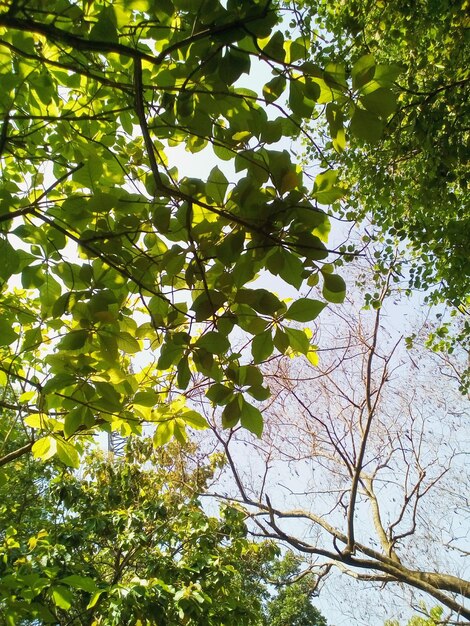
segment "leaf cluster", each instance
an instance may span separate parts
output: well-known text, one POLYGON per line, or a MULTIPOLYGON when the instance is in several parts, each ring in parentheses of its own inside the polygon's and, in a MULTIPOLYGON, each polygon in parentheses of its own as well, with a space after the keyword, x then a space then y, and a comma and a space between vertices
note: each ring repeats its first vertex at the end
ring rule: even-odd
MULTIPOLYGON (((345 282, 335 271, 327 241, 330 225, 324 206, 338 201, 344 190, 326 163, 310 190, 300 168, 280 143, 298 138, 304 121, 328 104, 327 113, 334 141, 341 142, 343 120, 351 116, 349 91, 340 74, 310 63, 308 46, 301 36, 289 39, 282 31, 278 6, 258 0, 243 2, 155 0, 109 2, 94 0, 82 6, 69 0, 50 2, 45 13, 42 1, 3 2, 0 12, 0 71, 3 89, 0 98, 0 258, 0 315, 0 382, 12 394, 28 428, 34 456, 45 459, 57 456, 67 465, 77 468, 81 450, 78 439, 98 429, 125 435, 140 432, 144 421, 157 424, 156 446, 174 437, 184 442, 190 428, 205 428, 205 419, 182 405, 191 382, 204 380, 212 402, 222 407, 224 427, 241 425, 260 436, 263 422, 256 403, 269 395, 258 366, 275 353, 304 355, 314 362, 316 355, 308 333, 290 324, 313 322, 327 302, 343 301, 345 282), (308 297, 288 306, 279 297, 252 284, 263 273, 277 277, 299 290, 303 284, 321 290, 324 300, 308 297), (202 178, 190 177, 175 164, 173 149, 180 147, 211 162, 202 178), (256 90, 244 86, 254 65, 264 68, 267 83, 256 90), (246 354, 234 349, 234 337, 247 334, 246 354), (170 394, 180 402, 168 408, 170 394)), ((360 109, 383 106, 364 95, 360 109)))
POLYGON ((415 3, 401 2, 390 3, 361 0, 345 3, 333 3, 313 0, 301 3, 309 14, 311 29, 322 27, 331 35, 327 44, 316 43, 318 59, 332 56, 345 65, 354 82, 355 68, 367 58, 374 59, 378 68, 383 62, 392 69, 394 105, 390 94, 378 89, 368 105, 381 107, 384 114, 389 104, 388 116, 383 117, 382 134, 377 123, 365 122, 362 137, 354 129, 354 117, 350 126, 349 149, 336 157, 329 151, 342 171, 344 183, 349 187, 348 205, 342 212, 348 219, 361 222, 370 218, 383 247, 383 260, 389 263, 397 244, 406 252, 401 265, 412 289, 427 290, 432 301, 446 300, 457 306, 465 306, 469 288, 469 265, 466 251, 470 235, 468 197, 469 71, 468 21, 465 2, 424 0, 415 3), (375 147, 369 147, 368 140, 374 139, 375 147))
POLYGON ((8 511, 9 528, 1 535, 0 548, 2 555, 0 594, 0 612, 2 623, 16 625, 34 621, 39 624, 90 624, 114 626, 121 624, 161 625, 198 624, 260 626, 264 621, 268 574, 275 569, 278 550, 271 542, 255 543, 247 539, 244 511, 228 506, 223 506, 217 516, 208 514, 201 505, 199 493, 207 487, 221 461, 217 456, 205 462, 192 443, 183 447, 176 443, 152 453, 151 442, 132 439, 122 457, 118 459, 95 452, 86 457, 80 474, 60 467, 59 463, 43 464, 24 457, 15 469, 8 467, 9 485, 0 489, 5 508, 14 507, 8 511), (14 493, 8 490, 15 475, 21 478, 14 493), (36 492, 32 495, 29 484, 36 483, 36 492), (15 515, 15 507, 22 506, 21 514, 15 515))

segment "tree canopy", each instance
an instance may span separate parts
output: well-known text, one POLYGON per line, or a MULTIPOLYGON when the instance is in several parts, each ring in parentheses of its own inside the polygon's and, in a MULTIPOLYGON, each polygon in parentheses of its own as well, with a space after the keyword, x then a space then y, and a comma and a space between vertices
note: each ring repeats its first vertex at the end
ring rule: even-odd
POLYGON ((311 602, 311 596, 305 583, 288 585, 272 597, 271 584, 286 585, 298 566, 292 556, 280 557, 278 547, 272 542, 256 542, 248 539, 244 512, 239 508, 224 505, 216 515, 208 515, 198 495, 206 490, 223 463, 223 457, 219 452, 204 460, 194 444, 181 445, 174 443, 153 452, 150 440, 133 438, 119 458, 96 450, 85 457, 79 474, 52 461, 43 464, 26 455, 8 467, 7 480, 1 487, 0 524, 8 530, 1 535, 0 616, 6 626, 37 624, 116 626, 123 624, 146 626, 209 625, 258 626, 274 623, 284 624, 281 608, 286 593, 295 605, 295 615, 306 616, 298 625, 325 626, 326 622, 311 602))
POLYGON ((339 166, 349 191, 343 214, 348 218, 362 222, 369 217, 375 228, 375 236, 380 236, 384 247, 382 257, 389 260, 397 240, 407 247, 402 269, 413 289, 430 290, 434 302, 445 298, 457 307, 466 307, 470 280, 467 248, 470 235, 470 217, 468 201, 469 171, 468 167, 470 63, 468 39, 468 3, 460 0, 420 0, 414 3, 359 0, 345 3, 322 0, 310 0, 297 3, 306 10, 306 19, 319 59, 333 59, 347 69, 362 66, 362 83, 372 79, 374 63, 386 63, 395 88, 378 88, 360 99, 364 107, 376 116, 361 135, 349 133, 349 149, 344 150, 336 142, 328 154, 339 166), (319 26, 324 28, 329 39, 326 44, 317 38, 319 26))
POLYGON ((330 221, 319 205, 335 201, 341 194, 334 171, 325 169, 309 187, 287 151, 276 147, 281 139, 291 140, 302 134, 302 121, 330 100, 346 108, 351 98, 345 84, 309 61, 309 50, 302 38, 286 39, 281 30, 279 9, 271 2, 164 1, 76 2, 61 0, 44 9, 41 1, 1 3, 0 36, 2 91, 0 252, 2 256, 1 382, 16 398, 16 408, 38 434, 30 443, 36 456, 46 458, 56 454, 66 463, 77 467, 76 435, 97 427, 129 433, 138 431, 143 421, 159 422, 157 440, 184 439, 186 426, 202 428, 205 420, 184 408, 184 393, 195 374, 213 382, 207 396, 223 407, 222 422, 227 428, 238 423, 260 435, 263 419, 253 402, 269 395, 257 366, 275 351, 311 354, 308 333, 288 326, 290 321, 306 322, 315 319, 326 303, 318 298, 305 298, 289 307, 273 293, 249 284, 263 269, 299 289, 305 279, 320 283, 324 298, 335 302, 344 298, 345 282, 335 274, 326 244, 330 221), (172 148, 179 145, 216 163, 202 180, 186 175, 171 160, 172 148), (258 91, 243 86, 243 79, 257 63, 270 78, 258 91), (248 334, 252 360, 243 362, 232 338, 238 329, 248 334), (142 367, 137 356, 150 351, 156 359, 142 367), (167 410, 170 389, 175 403, 167 410))

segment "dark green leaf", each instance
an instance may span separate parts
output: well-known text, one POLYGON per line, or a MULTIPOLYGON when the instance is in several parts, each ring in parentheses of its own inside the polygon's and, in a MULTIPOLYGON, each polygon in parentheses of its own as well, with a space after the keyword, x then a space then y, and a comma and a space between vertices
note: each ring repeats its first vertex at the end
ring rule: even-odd
POLYGON ((211 171, 208 178, 206 189, 207 189, 207 193, 217 204, 222 205, 224 201, 228 186, 228 180, 220 169, 216 165, 211 171))
POLYGON ((308 322, 314 320, 325 307, 325 303, 320 301, 306 298, 300 298, 290 306, 285 314, 285 318, 301 322, 308 322))
POLYGON ((241 405, 243 402, 243 397, 241 394, 237 394, 224 408, 222 415, 222 424, 224 428, 233 428, 239 422, 241 413, 241 405))
POLYGON ((254 398, 259 401, 263 401, 269 398, 271 394, 269 389, 265 387, 259 385, 257 386, 252 386, 248 388, 247 392, 254 398))
POLYGON ((282 75, 278 75, 264 85, 263 89, 263 93, 265 100, 269 103, 276 101, 283 93, 286 87, 286 78, 282 75))
POLYGON ((220 383, 216 383, 209 388, 206 393, 206 397, 210 399, 214 404, 222 405, 226 404, 231 397, 233 393, 233 388, 230 388, 220 383))
POLYGON ((86 330, 77 330, 69 332, 59 343, 58 347, 63 350, 77 350, 82 348, 85 344, 88 338, 89 332, 86 330))
POLYGON ((389 89, 383 88, 379 88, 361 97, 360 101, 366 109, 384 119, 388 118, 396 109, 397 103, 396 95, 389 89))
POLYGON ((358 89, 370 81, 374 77, 375 67, 376 66, 374 56, 370 55, 365 55, 359 58, 353 66, 351 74, 352 74, 353 89, 358 89))
POLYGON ((284 41, 283 34, 278 30, 269 40, 267 44, 263 48, 263 53, 267 55, 270 58, 274 59, 279 62, 283 62, 285 58, 284 41))
POLYGON ((342 303, 344 300, 346 292, 346 285, 344 280, 341 276, 334 274, 327 273, 323 273, 324 285, 323 290, 323 294, 326 299, 330 302, 335 303, 342 303))
POLYGON ((258 437, 261 437, 263 430, 263 418, 261 412, 255 407, 247 402, 243 398, 243 403, 240 416, 240 422, 243 427, 247 429, 258 437))
POLYGON ((374 114, 359 108, 356 108, 352 117, 349 129, 352 134, 357 138, 365 141, 369 143, 374 144, 378 142, 382 136, 383 130, 383 123, 378 116, 374 114))
POLYGON ((205 291, 194 300, 191 308, 195 313, 196 321, 202 321, 209 318, 220 309, 226 301, 226 297, 222 292, 210 289, 207 292, 205 291))
POLYGON ((267 330, 255 336, 252 341, 251 349, 253 357, 255 363, 260 363, 266 360, 272 354, 274 347, 271 332, 270 330, 267 330))

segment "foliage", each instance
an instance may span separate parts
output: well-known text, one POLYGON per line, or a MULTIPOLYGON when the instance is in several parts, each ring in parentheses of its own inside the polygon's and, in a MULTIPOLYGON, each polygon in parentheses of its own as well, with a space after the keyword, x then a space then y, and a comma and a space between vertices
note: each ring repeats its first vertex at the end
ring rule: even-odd
POLYGON ((468 2, 460 0, 430 0, 386 2, 371 0, 354 0, 350 2, 329 2, 325 0, 308 0, 298 3, 306 9, 314 39, 319 25, 330 34, 326 44, 317 36, 315 44, 318 58, 334 58, 353 75, 359 64, 362 69, 361 90, 370 89, 377 77, 377 68, 386 63, 395 83, 395 89, 391 91, 379 87, 361 99, 364 107, 378 116, 376 126, 382 118, 383 134, 372 137, 354 135, 352 120, 348 135, 349 149, 343 152, 331 143, 330 157, 341 166, 349 192, 344 212, 348 219, 361 222, 370 215, 377 234, 385 244, 384 256, 391 254, 393 241, 401 241, 410 246, 403 269, 414 289, 432 289, 434 301, 444 298, 458 306, 466 304, 469 288, 468 242, 470 238, 470 217, 468 201, 469 170, 468 166, 470 62, 468 40, 468 2))
POLYGON ((217 454, 210 463, 190 462, 187 457, 195 455, 194 447, 182 448, 175 444, 151 454, 148 443, 133 441, 122 458, 109 458, 96 452, 87 457, 80 473, 40 463, 27 457, 18 460, 15 471, 8 465, 10 479, 22 478, 12 493, 10 483, 0 489, 2 500, 2 517, 8 517, 9 529, 1 534, 1 553, 0 613, 2 623, 15 626, 28 623, 79 624, 108 626, 124 624, 159 625, 198 624, 259 626, 264 618, 264 600, 267 595, 266 577, 276 566, 277 549, 271 542, 255 543, 247 539, 243 512, 230 507, 223 507, 218 518, 208 515, 202 507, 197 494, 206 488, 221 460, 217 454), (14 507, 27 498, 20 515, 14 507), (31 492, 30 483, 36 484, 36 493, 31 492), (144 462, 150 457, 156 468, 144 462))
POLYGON ((288 552, 284 558, 277 566, 275 570, 279 577, 280 589, 276 597, 267 604, 267 623, 271 626, 327 626, 326 621, 317 608, 312 605, 311 600, 315 593, 316 585, 315 577, 308 573, 300 574, 300 564, 292 552, 288 552))
MULTIPOLYGON (((204 418, 185 406, 186 391, 194 378, 205 378, 210 401, 221 407, 224 427, 242 426, 260 436, 263 420, 256 403, 269 395, 258 366, 275 352, 314 356, 308 333, 289 324, 315 320, 326 303, 309 296, 290 306, 252 281, 265 271, 299 289, 307 278, 331 303, 343 301, 346 287, 332 263, 337 256, 325 247, 330 223, 322 206, 336 201, 344 194, 336 172, 324 164, 312 187, 282 145, 304 134, 303 122, 326 111, 334 140, 341 143, 340 120, 350 119, 360 137, 370 120, 370 111, 353 103, 364 95, 349 88, 342 72, 312 64, 307 43, 302 36, 289 39, 283 34, 279 8, 269 0, 234 2, 171 0, 93 0, 83 4, 72 0, 49 2, 45 12, 42 0, 0 2, 1 133, 0 242, 1 267, 0 383, 16 401, 12 402, 32 433, 27 444, 35 456, 45 459, 57 455, 67 466, 79 466, 79 437, 96 429, 136 434, 146 420, 157 424, 156 446, 174 437, 184 442, 187 428, 205 428, 204 418), (201 178, 186 174, 179 147, 209 167, 201 178), (268 79, 257 91, 252 89, 251 68, 268 79), (247 337, 243 353, 235 344, 241 332, 247 337)), ((381 64, 380 88, 387 89, 391 76, 381 64)))
MULTIPOLYGON (((438 626, 443 623, 442 618, 443 612, 442 607, 436 606, 431 609, 426 617, 423 617, 419 615, 414 616, 407 622, 407 626, 438 626)), ((400 626, 398 621, 394 620, 388 620, 385 622, 385 626, 400 626)), ((422 610, 427 613, 425 605, 422 610)))

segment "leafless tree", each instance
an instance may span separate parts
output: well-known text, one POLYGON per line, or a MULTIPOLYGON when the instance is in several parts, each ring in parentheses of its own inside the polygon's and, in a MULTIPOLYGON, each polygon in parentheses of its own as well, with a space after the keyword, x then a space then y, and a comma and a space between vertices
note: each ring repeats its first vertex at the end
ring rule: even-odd
POLYGON ((389 275, 371 310, 351 312, 351 305, 336 309, 322 325, 329 335, 319 338, 320 365, 314 368, 304 360, 279 358, 266 371, 273 395, 264 412, 266 426, 262 441, 251 440, 242 432, 215 432, 224 448, 238 489, 238 500, 249 508, 255 534, 280 540, 305 555, 311 569, 317 572, 319 584, 336 569, 360 581, 383 586, 397 584, 428 595, 451 611, 453 621, 470 624, 470 582, 465 579, 465 559, 468 555, 468 475, 465 464, 468 434, 464 421, 469 405, 442 373, 442 366, 419 348, 407 351, 401 334, 387 329, 390 289, 389 275), (249 458, 251 473, 246 472, 249 458))

